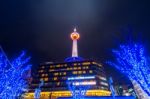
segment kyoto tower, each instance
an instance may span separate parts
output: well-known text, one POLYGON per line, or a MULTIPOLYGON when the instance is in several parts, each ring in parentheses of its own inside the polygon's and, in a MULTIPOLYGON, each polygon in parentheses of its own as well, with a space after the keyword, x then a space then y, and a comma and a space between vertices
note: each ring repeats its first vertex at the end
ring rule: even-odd
POLYGON ((72 56, 65 59, 66 62, 78 61, 82 61, 84 59, 78 56, 78 49, 77 42, 80 37, 79 33, 77 31, 75 27, 74 30, 71 34, 70 36, 73 42, 72 49, 72 56))
POLYGON ((72 57, 78 57, 78 50, 77 41, 80 37, 79 33, 76 32, 76 28, 74 28, 74 32, 73 33, 72 32, 70 36, 73 41, 72 50, 72 57))

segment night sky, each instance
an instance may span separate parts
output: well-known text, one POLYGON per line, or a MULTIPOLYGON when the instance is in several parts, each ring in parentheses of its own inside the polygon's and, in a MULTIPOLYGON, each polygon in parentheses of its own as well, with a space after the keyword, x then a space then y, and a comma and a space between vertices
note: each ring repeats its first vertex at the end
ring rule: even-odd
POLYGON ((78 43, 79 55, 87 59, 92 58, 102 60, 108 60, 111 56, 111 49, 116 47, 117 45, 116 41, 123 40, 122 35, 128 34, 127 31, 123 32, 121 31, 131 29, 136 37, 139 34, 148 51, 150 50, 149 46, 150 38, 150 6, 149 0, 0 0, 0 44, 3 48, 9 57, 12 56, 16 56, 22 50, 26 50, 32 58, 33 67, 37 67, 39 63, 47 61, 63 61, 66 57, 71 56, 72 41, 69 36, 75 26, 78 32, 80 33, 81 37, 78 43))

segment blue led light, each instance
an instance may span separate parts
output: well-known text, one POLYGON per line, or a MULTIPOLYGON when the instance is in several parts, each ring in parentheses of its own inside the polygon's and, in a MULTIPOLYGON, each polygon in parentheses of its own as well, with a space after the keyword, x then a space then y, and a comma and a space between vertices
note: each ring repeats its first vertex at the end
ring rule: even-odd
POLYGON ((0 97, 3 99, 15 99, 19 97, 25 92, 26 92, 28 88, 28 84, 27 79, 28 78, 30 77, 30 73, 29 73, 31 66, 32 65, 26 64, 29 62, 30 58, 31 57, 26 58, 25 56, 25 52, 22 52, 20 56, 16 58, 11 62, 10 62, 5 54, 2 50, 1 48, 0 57, 0 97))
POLYGON ((68 77, 68 80, 75 80, 88 79, 94 79, 96 77, 94 76, 83 76, 85 77, 81 76, 79 77, 68 77))
POLYGON ((81 61, 85 60, 81 57, 69 57, 65 59, 65 62, 73 62, 81 61))
POLYGON ((90 85, 85 85, 87 86, 80 84, 78 85, 74 84, 74 81, 70 81, 68 80, 67 82, 69 90, 70 90, 72 95, 72 99, 84 99, 85 96, 87 91, 90 87, 90 85))
POLYGON ((121 45, 119 49, 117 50, 115 50, 111 51, 114 53, 116 59, 116 63, 112 62, 108 62, 108 63, 116 68, 121 72, 125 74, 131 81, 135 81, 139 84, 143 91, 145 91, 146 94, 150 96, 150 69, 149 64, 147 60, 147 58, 144 53, 144 47, 142 45, 138 44, 130 44, 126 45, 121 45))

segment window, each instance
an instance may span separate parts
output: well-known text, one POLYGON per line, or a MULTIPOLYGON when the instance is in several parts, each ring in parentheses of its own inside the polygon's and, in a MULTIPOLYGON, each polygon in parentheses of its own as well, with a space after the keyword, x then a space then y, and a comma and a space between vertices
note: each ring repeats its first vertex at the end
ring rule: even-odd
POLYGON ((39 70, 40 73, 44 72, 44 70, 39 70))
POLYGON ((50 66, 50 68, 53 68, 53 66, 50 66))
POLYGON ((81 64, 85 65, 89 65, 91 63, 89 62, 85 62, 81 64))
POLYGON ((86 66, 86 69, 90 68, 88 67, 90 66, 86 66))
POLYGON ((74 67, 74 70, 78 69, 76 68, 78 67, 74 67))
POLYGON ((78 70, 82 69, 80 68, 82 67, 78 67, 78 70))
POLYGON ((102 65, 100 64, 96 64, 100 67, 102 67, 102 65))
POLYGON ((48 78, 45 78, 44 81, 48 81, 48 78))
POLYGON ((94 64, 96 64, 96 62, 91 62, 94 64))
POLYGON ((78 74, 82 74, 82 71, 78 71, 78 74))
POLYGON ((89 66, 84 66, 83 69, 89 69, 89 66))
POLYGON ((73 70, 73 68, 69 68, 69 70, 73 70))
POLYGON ((58 80, 58 78, 56 77, 54 77, 54 80, 58 80))
POLYGON ((60 67, 60 64, 59 64, 57 65, 56 66, 56 67, 60 67))
POLYGON ((83 71, 83 74, 86 74, 86 71, 83 71))
POLYGON ((58 76, 58 73, 54 73, 55 76, 58 76))
POLYGON ((57 86, 61 85, 60 84, 60 82, 57 82, 57 86))
POLYGON ((75 66, 78 64, 76 63, 72 64, 75 66))
POLYGON ((108 86, 108 84, 104 82, 100 82, 101 86, 102 85, 108 86))
POLYGON ((93 73, 93 71, 91 70, 89 70, 89 73, 93 73))
POLYGON ((73 74, 77 74, 77 71, 73 71, 73 74))
POLYGON ((107 80, 105 79, 107 78, 99 76, 99 79, 103 80, 107 80))
POLYGON ((54 71, 56 70, 53 69, 49 69, 49 72, 54 71))
POLYGON ((66 72, 63 72, 63 75, 66 75, 66 72))
POLYGON ((65 67, 67 67, 67 64, 64 64, 65 67))
POLYGON ((44 74, 40 75, 43 77, 46 75, 44 74))

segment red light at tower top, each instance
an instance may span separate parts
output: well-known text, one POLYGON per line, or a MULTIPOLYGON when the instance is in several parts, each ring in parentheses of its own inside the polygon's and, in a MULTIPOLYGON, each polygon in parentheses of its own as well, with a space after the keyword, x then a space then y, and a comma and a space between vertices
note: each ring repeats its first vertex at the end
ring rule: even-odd
POLYGON ((76 32, 76 28, 75 28, 73 33, 70 34, 72 35, 70 35, 72 40, 78 40, 80 37, 79 33, 76 32))

